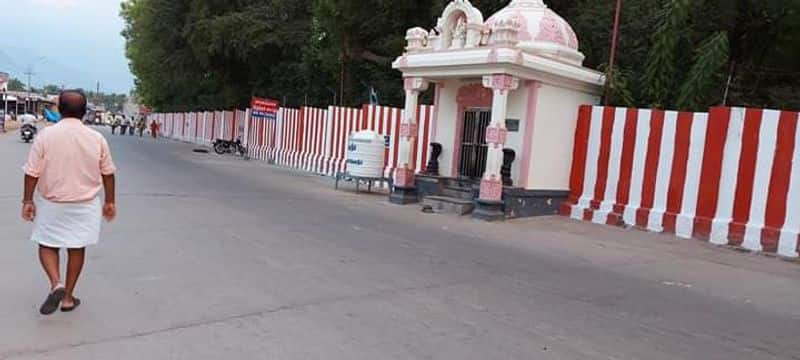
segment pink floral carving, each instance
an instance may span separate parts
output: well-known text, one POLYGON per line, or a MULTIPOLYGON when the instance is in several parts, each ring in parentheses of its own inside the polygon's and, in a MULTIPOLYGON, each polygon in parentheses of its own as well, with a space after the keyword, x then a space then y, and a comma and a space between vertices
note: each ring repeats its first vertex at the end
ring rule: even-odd
POLYGON ((561 23, 556 15, 548 9, 540 22, 540 31, 536 38, 537 41, 549 42, 559 44, 566 45, 561 23))
POLYGON ((528 19, 518 10, 514 11, 512 15, 506 16, 509 10, 501 10, 501 11, 489 18, 486 23, 486 28, 493 28, 497 22, 505 20, 507 18, 512 20, 516 20, 520 26, 518 30, 518 41, 528 41, 533 39, 529 29, 528 19))
POLYGON ((492 103, 493 95, 491 90, 486 88, 481 84, 476 83, 463 86, 458 90, 457 97, 457 103, 464 108, 475 107, 491 107, 492 103))
POLYGON ((503 187, 502 181, 493 176, 492 178, 488 179, 482 179, 480 187, 480 199, 490 201, 502 201, 502 197, 503 187))
POLYGON ((504 74, 497 74, 492 75, 492 79, 491 88, 498 90, 512 90, 514 87, 514 77, 510 75, 504 74))
POLYGON ((404 168, 398 168, 395 172, 394 185, 397 186, 406 188, 410 187, 414 187, 414 171, 410 169, 404 168))
POLYGON ((574 31, 569 25, 565 23, 565 28, 567 32, 568 40, 567 46, 572 49, 577 50, 579 46, 578 40, 576 35, 574 31))
POLYGON ((418 133, 418 125, 416 124, 402 123, 400 129, 400 136, 405 138, 416 137, 418 133))
POLYGON ((528 21, 524 15, 520 11, 516 11, 512 18, 516 20, 520 25, 518 32, 518 41, 528 41, 532 40, 532 36, 530 33, 528 25, 528 21))
POLYGON ((489 144, 498 145, 502 145, 506 143, 508 132, 508 130, 504 128, 493 126, 489 126, 486 131, 486 142, 489 144))

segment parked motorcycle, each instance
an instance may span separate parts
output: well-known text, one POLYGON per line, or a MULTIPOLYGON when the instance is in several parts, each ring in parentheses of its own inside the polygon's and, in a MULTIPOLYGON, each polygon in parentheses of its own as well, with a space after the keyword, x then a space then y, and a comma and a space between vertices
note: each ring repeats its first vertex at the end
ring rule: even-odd
POLYGON ((26 143, 30 143, 34 138, 36 134, 37 130, 33 125, 28 124, 24 125, 20 128, 20 135, 22 140, 26 143))
POLYGON ((242 143, 240 138, 237 138, 235 141, 218 139, 214 141, 213 146, 215 152, 220 155, 228 153, 233 154, 237 154, 243 156, 247 155, 247 149, 242 143))

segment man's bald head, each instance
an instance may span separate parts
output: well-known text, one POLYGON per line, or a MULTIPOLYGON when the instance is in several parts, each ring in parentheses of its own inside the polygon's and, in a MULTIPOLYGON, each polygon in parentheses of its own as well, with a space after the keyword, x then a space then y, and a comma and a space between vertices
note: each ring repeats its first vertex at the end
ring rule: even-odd
POLYGON ((83 92, 79 90, 66 90, 61 92, 59 98, 58 109, 63 118, 73 118, 82 119, 87 111, 87 99, 83 92))

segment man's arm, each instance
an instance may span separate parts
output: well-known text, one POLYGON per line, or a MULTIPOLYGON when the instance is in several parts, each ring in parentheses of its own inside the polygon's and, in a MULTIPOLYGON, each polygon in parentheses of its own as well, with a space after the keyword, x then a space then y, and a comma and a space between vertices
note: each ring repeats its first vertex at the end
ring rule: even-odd
POLYGON ((103 207, 103 215, 108 222, 113 221, 116 216, 115 188, 115 177, 113 173, 109 175, 103 175, 103 183, 105 194, 105 203, 103 207))
POLYGON ((24 178, 24 184, 23 203, 33 203, 33 197, 39 178, 31 176, 26 174, 24 178))
POLYGON ((38 178, 26 174, 24 178, 23 206, 22 209, 22 218, 26 221, 34 221, 36 213, 36 208, 33 201, 33 195, 39 180, 38 178))

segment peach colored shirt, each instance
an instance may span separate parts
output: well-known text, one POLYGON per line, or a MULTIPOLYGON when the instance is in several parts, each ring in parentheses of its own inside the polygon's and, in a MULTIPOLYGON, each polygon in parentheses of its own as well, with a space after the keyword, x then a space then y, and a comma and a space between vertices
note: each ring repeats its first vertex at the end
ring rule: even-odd
POLYGON ((102 175, 111 175, 116 171, 106 139, 98 132, 84 125, 80 120, 72 118, 65 118, 53 126, 43 129, 37 136, 29 154, 28 160, 23 169, 27 175, 38 178, 38 192, 46 200, 59 203, 82 202, 92 200, 97 197, 102 187, 102 175))

